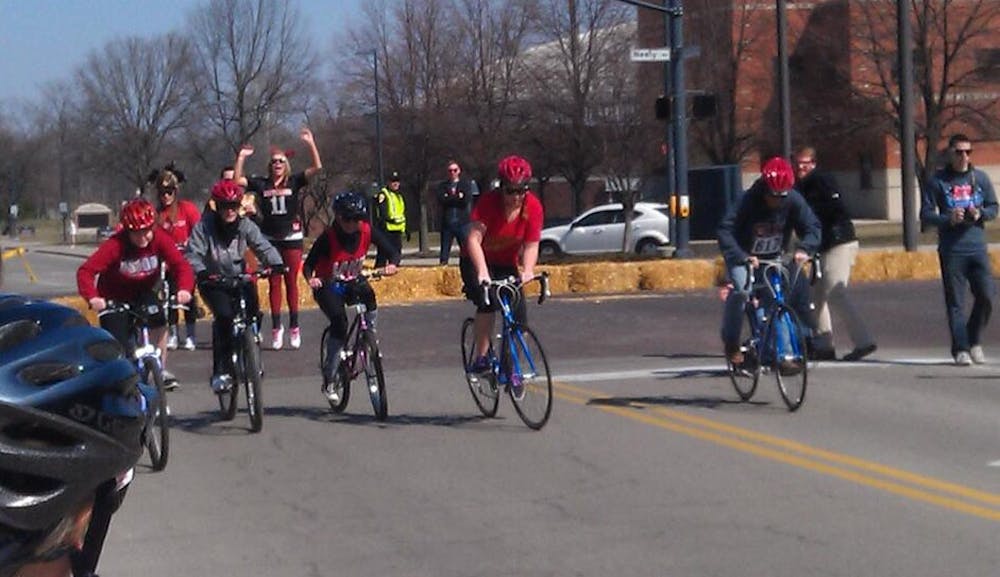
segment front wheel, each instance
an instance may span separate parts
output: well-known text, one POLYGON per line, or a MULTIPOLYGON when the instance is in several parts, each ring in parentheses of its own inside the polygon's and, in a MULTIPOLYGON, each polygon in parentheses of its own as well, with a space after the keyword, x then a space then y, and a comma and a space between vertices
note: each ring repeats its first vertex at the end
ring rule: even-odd
POLYGON ((805 333, 794 310, 783 304, 775 307, 768 326, 767 341, 776 353, 773 360, 773 368, 780 394, 789 411, 795 411, 800 408, 805 398, 807 384, 808 370, 805 333))
POLYGON ((747 304, 747 311, 740 337, 740 350, 743 354, 743 363, 734 366, 728 355, 726 359, 729 377, 740 399, 745 402, 751 399, 757 388, 761 371, 759 336, 753 329, 759 321, 754 317, 755 309, 747 304))
POLYGON ((363 367, 366 377, 369 393, 375 416, 378 421, 386 421, 388 414, 388 408, 384 375, 381 356, 375 337, 371 332, 365 332, 363 347, 365 357, 363 367))
POLYGON ((328 361, 327 344, 329 337, 329 327, 323 333, 320 348, 320 368, 323 380, 322 391, 326 397, 332 411, 336 413, 342 413, 347 405, 350 395, 350 376, 344 362, 339 363, 332 380, 328 379, 325 368, 328 361))
POLYGON ((160 471, 164 469, 168 461, 169 449, 169 414, 162 373, 155 360, 148 358, 143 360, 143 379, 146 384, 155 388, 156 396, 155 402, 149 407, 149 414, 145 442, 146 447, 150 457, 153 470, 160 471))
POLYGON ((538 339, 529 327, 523 325, 514 328, 504 340, 503 348, 508 354, 506 372, 508 377, 509 393, 516 411, 526 425, 535 430, 541 429, 547 422, 551 414, 553 393, 552 381, 546 357, 538 339))
POLYGON ((261 432, 263 425, 263 402, 262 404, 260 349, 252 331, 247 329, 243 333, 243 373, 248 409, 251 425, 251 432, 261 432))
POLYGON ((230 421, 234 419, 237 411, 238 403, 238 396, 242 380, 241 375, 242 370, 238 366, 241 362, 236 353, 232 353, 229 355, 229 374, 232 378, 229 390, 217 393, 221 419, 224 421, 230 421))
MULTIPOLYGON (((478 408, 485 417, 491 418, 496 416, 499 402, 499 396, 495 374, 492 370, 484 374, 470 372, 470 368, 475 360, 475 341, 474 318, 468 318, 463 322, 461 338, 463 370, 469 389, 478 408)), ((493 348, 491 343, 488 354, 488 358, 493 358, 493 348)))

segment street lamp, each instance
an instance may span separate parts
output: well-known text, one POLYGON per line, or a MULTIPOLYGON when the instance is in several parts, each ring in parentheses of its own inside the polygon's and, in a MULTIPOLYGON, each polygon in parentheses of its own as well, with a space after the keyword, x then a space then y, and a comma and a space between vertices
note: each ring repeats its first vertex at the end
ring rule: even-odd
POLYGON ((356 55, 370 55, 373 66, 375 101, 376 144, 378 182, 379 187, 384 186, 383 152, 380 107, 379 84, 378 63, 377 50, 373 49, 356 52, 356 55))

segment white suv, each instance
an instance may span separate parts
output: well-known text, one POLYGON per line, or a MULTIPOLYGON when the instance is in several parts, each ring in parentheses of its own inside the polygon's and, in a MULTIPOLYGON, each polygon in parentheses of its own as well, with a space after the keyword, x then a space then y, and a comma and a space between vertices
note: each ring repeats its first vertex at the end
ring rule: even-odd
MULTIPOLYGON (((588 254, 621 252, 625 227, 625 215, 622 204, 616 203, 591 208, 566 225, 551 227, 542 230, 540 244, 540 257, 551 257, 563 254, 588 254)), ((663 247, 669 244, 669 207, 665 204, 641 202, 635 204, 632 222, 632 249, 636 254, 657 255, 663 247)))

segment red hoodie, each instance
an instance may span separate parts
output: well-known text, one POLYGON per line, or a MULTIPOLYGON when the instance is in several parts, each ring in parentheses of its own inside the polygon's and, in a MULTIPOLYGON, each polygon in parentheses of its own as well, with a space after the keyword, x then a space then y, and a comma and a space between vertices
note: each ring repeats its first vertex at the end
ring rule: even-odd
POLYGON ((167 233, 154 226, 152 242, 145 248, 135 247, 128 239, 128 231, 122 230, 103 242, 77 271, 78 293, 86 300, 96 297, 119 301, 134 302, 142 295, 150 293, 160 277, 159 266, 164 262, 173 273, 179 290, 193 291, 194 275, 191 267, 176 247, 173 238, 167 233))

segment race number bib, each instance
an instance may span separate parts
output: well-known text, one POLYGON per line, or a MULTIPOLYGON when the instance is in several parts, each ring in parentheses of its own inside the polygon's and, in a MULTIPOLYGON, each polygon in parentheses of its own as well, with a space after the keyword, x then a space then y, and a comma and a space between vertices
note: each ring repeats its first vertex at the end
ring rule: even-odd
POLYGON ((771 235, 769 236, 761 236, 755 237, 750 253, 754 255, 765 255, 778 253, 781 251, 782 243, 782 235, 771 235))

